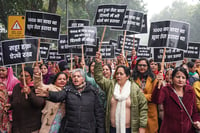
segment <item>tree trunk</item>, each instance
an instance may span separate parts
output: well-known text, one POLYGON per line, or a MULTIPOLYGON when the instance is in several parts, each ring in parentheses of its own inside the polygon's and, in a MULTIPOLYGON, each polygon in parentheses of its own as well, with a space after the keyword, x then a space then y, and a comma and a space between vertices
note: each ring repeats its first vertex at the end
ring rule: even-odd
POLYGON ((56 13, 57 7, 57 0, 49 0, 49 3, 48 12, 52 13, 56 13))

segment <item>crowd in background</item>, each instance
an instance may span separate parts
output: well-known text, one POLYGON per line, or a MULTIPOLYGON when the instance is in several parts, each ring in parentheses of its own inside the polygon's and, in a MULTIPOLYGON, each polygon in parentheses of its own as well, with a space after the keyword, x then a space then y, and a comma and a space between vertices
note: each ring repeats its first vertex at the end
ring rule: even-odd
POLYGON ((92 133, 159 133, 192 133, 200 129, 200 59, 193 60, 189 61, 185 58, 181 65, 177 66, 175 62, 165 63, 164 71, 161 68, 161 64, 156 62, 152 59, 141 58, 137 58, 135 48, 132 51, 132 61, 128 63, 125 56, 121 54, 115 59, 102 59, 100 52, 97 52, 95 57, 86 60, 74 55, 73 68, 69 62, 63 61, 56 62, 44 61, 34 64, 30 67, 28 64, 18 75, 13 73, 12 67, 8 67, 0 66, 0 133, 92 133))

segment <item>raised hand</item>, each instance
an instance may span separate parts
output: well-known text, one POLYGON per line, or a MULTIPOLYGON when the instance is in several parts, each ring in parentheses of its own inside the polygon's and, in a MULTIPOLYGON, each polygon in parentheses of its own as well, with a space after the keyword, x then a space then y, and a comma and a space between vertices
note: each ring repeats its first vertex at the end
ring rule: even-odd
POLYGON ((156 77, 158 81, 158 88, 159 90, 163 82, 163 72, 161 70, 156 77))
POLYGON ((96 62, 102 62, 102 59, 101 54, 98 50, 96 53, 96 58, 95 56, 96 62))
POLYGON ((36 89, 35 90, 36 96, 44 97, 48 97, 49 95, 49 91, 48 90, 50 89, 47 88, 43 89, 39 87, 36 89))
POLYGON ((26 86, 23 87, 22 92, 28 95, 31 91, 30 87, 26 85, 26 86))

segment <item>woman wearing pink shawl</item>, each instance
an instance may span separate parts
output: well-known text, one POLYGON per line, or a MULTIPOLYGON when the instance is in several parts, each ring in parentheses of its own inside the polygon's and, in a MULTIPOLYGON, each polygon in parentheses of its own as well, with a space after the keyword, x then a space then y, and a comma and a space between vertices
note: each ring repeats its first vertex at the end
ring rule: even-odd
MULTIPOLYGON (((20 81, 14 76, 12 67, 7 68, 4 66, 0 66, 0 82, 2 82, 5 86, 7 90, 9 98, 12 94, 13 90, 13 89, 16 84, 20 83, 20 81)), ((12 120, 12 111, 8 111, 9 115, 9 118, 11 122, 12 120)))
POLYGON ((13 95, 12 94, 13 89, 15 85, 19 83, 20 81, 14 76, 12 67, 7 68, 3 66, 0 66, 0 82, 3 82, 6 86, 8 93, 9 96, 13 95))

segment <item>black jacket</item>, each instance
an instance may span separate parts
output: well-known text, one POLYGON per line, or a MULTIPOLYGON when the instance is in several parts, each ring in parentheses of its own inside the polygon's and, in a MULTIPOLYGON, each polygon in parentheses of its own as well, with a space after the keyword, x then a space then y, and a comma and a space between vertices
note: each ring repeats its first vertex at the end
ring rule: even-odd
POLYGON ((41 125, 41 115, 42 115, 41 111, 43 107, 45 102, 43 98, 41 97, 36 96, 34 87, 33 86, 29 87, 31 88, 31 91, 29 95, 28 94, 28 99, 25 99, 25 94, 23 93, 21 93, 21 89, 20 84, 18 84, 13 88, 13 92, 10 100, 12 109, 13 111, 12 115, 13 117, 13 121, 12 125, 13 133, 30 133, 33 131, 39 130, 41 125))
POLYGON ((49 100, 53 101, 54 102, 60 102, 65 100, 66 106, 66 113, 64 118, 62 121, 60 132, 63 133, 105 133, 104 109, 103 108, 98 99, 98 94, 97 96, 96 90, 91 84, 87 83, 85 89, 80 93, 77 91, 73 85, 69 85, 65 87, 66 88, 59 92, 49 92, 49 100), (63 127, 63 123, 65 123, 64 125, 63 127))

